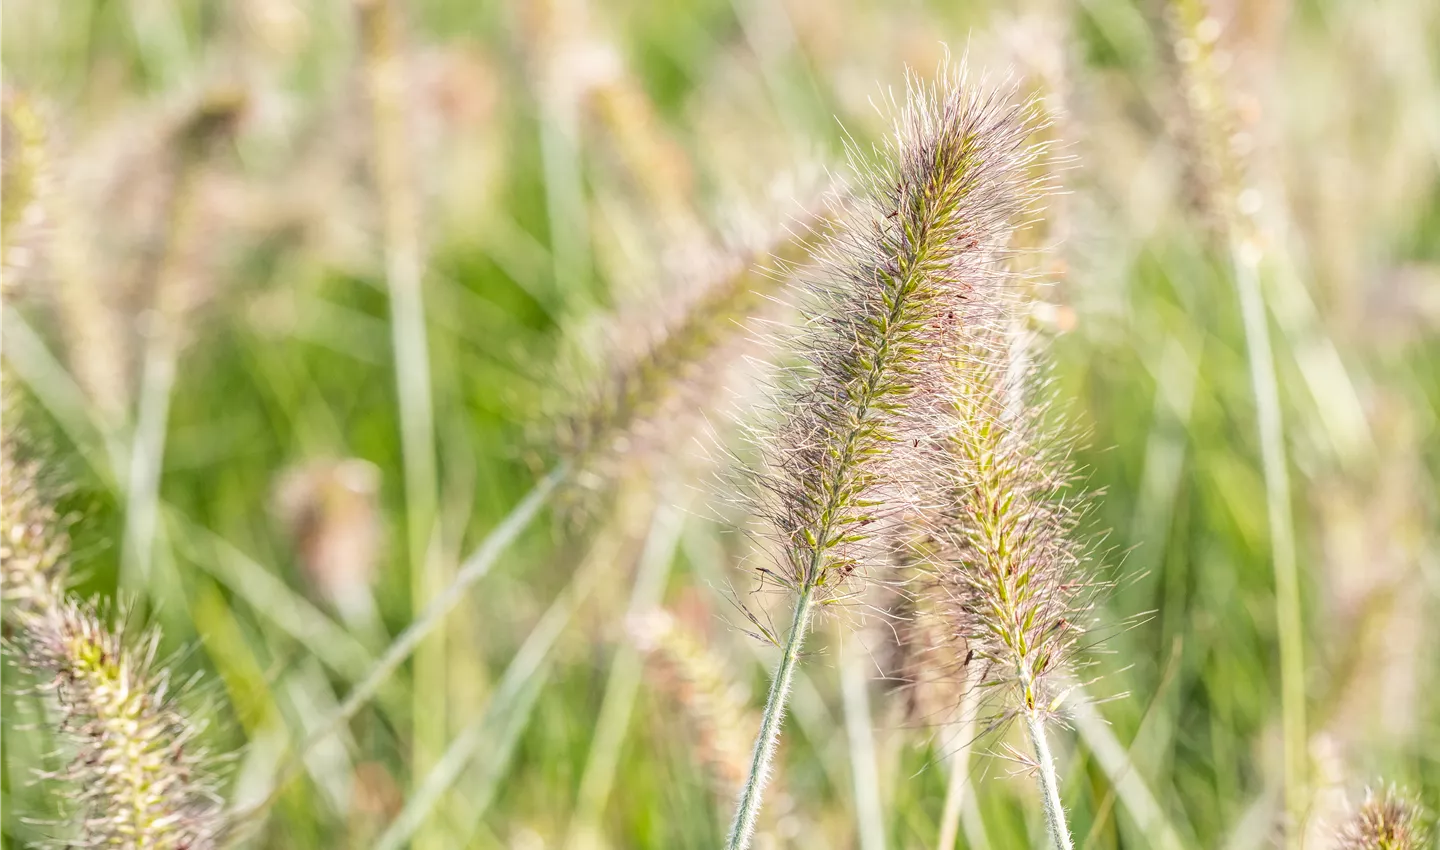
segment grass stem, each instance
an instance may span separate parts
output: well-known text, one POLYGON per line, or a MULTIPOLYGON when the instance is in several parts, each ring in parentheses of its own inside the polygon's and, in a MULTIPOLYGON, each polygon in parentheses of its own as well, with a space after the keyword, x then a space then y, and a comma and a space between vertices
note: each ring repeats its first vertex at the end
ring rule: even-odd
POLYGON ((299 773, 303 757, 321 742, 327 739, 351 719, 376 695, 387 680, 410 656, 422 641, 464 598, 469 589, 487 574, 496 561, 538 514, 557 486, 568 474, 569 467, 562 465, 553 470, 493 529, 480 546, 459 568, 451 585, 432 599, 420 616, 397 637, 360 683, 356 685, 332 715, 328 717, 292 753, 287 767, 267 797, 230 818, 235 823, 245 822, 266 809, 278 799, 281 792, 299 773))
POLYGON ((1045 720, 1039 711, 1027 709, 1023 713, 1035 752, 1037 773, 1048 829, 1057 850, 1073 850, 1073 841, 1067 825, 1059 790, 1057 773, 1044 726, 1045 720))
MULTIPOLYGON (((411 162, 406 106, 409 99, 403 56, 399 47, 399 21, 388 0, 357 0, 372 111, 373 164, 382 212, 382 241, 391 314, 391 332, 404 473, 407 543, 413 613, 417 618, 452 579, 451 570, 435 546, 438 494, 434 415, 423 290, 425 260, 421 240, 421 205, 411 162)), ((427 772, 444 747, 448 728, 447 654, 444 629, 438 629, 415 659, 413 766, 418 773, 427 772)), ((428 835, 421 845, 432 845, 428 835)))
POLYGON ((752 758, 751 768, 741 793, 727 843, 728 850, 742 850, 749 847, 755 829, 765 785, 768 781, 774 754, 777 748, 784 715, 798 661, 811 621, 816 591, 812 583, 806 582, 797 597, 791 627, 773 678, 752 758))
MULTIPOLYGON (((1284 432, 1275 365, 1257 259, 1241 244, 1230 247, 1243 320, 1260 440, 1275 589, 1275 602, 1281 666, 1281 700, 1285 778, 1285 803, 1290 822, 1295 824, 1306 807, 1306 718, 1304 662, 1304 636, 1284 432)), ((1297 848, 1301 842, 1296 829, 1288 829, 1286 847, 1297 848)))

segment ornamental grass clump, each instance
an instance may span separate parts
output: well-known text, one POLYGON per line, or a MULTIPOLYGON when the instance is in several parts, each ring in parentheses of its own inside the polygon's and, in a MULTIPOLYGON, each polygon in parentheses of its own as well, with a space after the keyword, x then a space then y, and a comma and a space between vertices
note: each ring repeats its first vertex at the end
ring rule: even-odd
POLYGON ((213 786, 212 760, 197 739, 203 729, 182 711, 177 701, 187 688, 175 686, 158 656, 159 634, 155 630, 132 642, 95 604, 78 601, 65 592, 68 551, 67 523, 43 492, 40 463, 17 458, 15 443, 7 438, 3 447, 3 509, 0 513, 0 554, 8 613, 17 629, 6 647, 15 663, 31 675, 39 692, 52 697, 57 729, 73 753, 66 767, 41 778, 63 785, 68 808, 56 840, 64 846, 174 850, 216 847, 221 827, 221 804, 213 786))
POLYGON ((1007 283, 1000 266, 1014 224, 1026 214, 1036 194, 1026 169, 1039 151, 1025 143, 1036 125, 1033 106, 1014 102, 1009 91, 978 86, 948 70, 935 85, 911 79, 892 141, 873 155, 849 151, 857 184, 837 214, 838 226, 820 249, 805 311, 807 326, 796 347, 799 361, 777 402, 778 424, 761 438, 762 458, 752 477, 757 510, 770 524, 777 553, 775 563, 758 571, 763 585, 776 585, 794 598, 791 624, 785 636, 774 635, 752 614, 751 622, 782 650, 730 834, 729 848, 749 846, 800 654, 817 607, 849 596, 873 565, 885 562, 885 542, 902 518, 926 501, 921 445, 928 437, 923 420, 908 413, 930 405, 943 373, 944 353, 957 325, 984 320, 1007 283))

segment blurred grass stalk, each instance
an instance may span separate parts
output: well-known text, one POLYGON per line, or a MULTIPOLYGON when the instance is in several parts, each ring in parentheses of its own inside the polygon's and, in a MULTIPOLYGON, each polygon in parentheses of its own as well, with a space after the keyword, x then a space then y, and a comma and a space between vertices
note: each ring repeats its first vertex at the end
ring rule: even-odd
POLYGON ((1101 768, 1116 796, 1135 822, 1141 833, 1157 850, 1183 850, 1186 846, 1144 779, 1139 773, 1125 746, 1121 744, 1082 686, 1077 684, 1072 694, 1070 719, 1083 742, 1101 768))
MULTIPOLYGON (((600 708, 595 721, 595 731, 582 774, 565 846, 577 850, 604 845, 599 839, 600 823, 613 786, 621 752, 644 671, 644 659, 632 641, 621 638, 617 643, 600 708)), ((683 507, 673 506, 666 496, 674 488, 658 487, 660 495, 650 534, 641 555, 625 617, 626 624, 661 606, 677 551, 686 512, 683 507)))
MULTIPOLYGON (((568 584, 537 623, 510 662, 483 714, 459 733, 407 802, 405 807, 374 845, 377 850, 398 850, 406 845, 465 772, 480 771, 478 782, 465 785, 462 795, 461 834, 455 837, 462 845, 469 841, 481 823, 498 789, 519 736, 530 718, 541 687, 550 675, 553 649, 561 634, 599 581, 613 574, 635 536, 632 519, 620 515, 600 533, 568 584)), ((641 558, 641 571, 657 584, 663 584, 663 571, 673 560, 679 536, 679 515, 673 511, 652 508, 649 512, 650 529, 641 558)))
POLYGON ((1220 26, 1203 0, 1174 0, 1177 25, 1175 52, 1181 64, 1195 135, 1210 165, 1210 202, 1220 218, 1232 276, 1241 309, 1252 390, 1255 401, 1275 589, 1275 605, 1280 654, 1287 848, 1300 847, 1300 828, 1308 802, 1308 738, 1306 727, 1305 641, 1284 423, 1262 274, 1264 263, 1263 237, 1254 218, 1262 203, 1259 189, 1247 182, 1246 164, 1235 150, 1235 119, 1228 92, 1215 59, 1220 26))
MULTIPOLYGON (((187 303, 195 297, 194 284, 189 275, 198 223, 198 183, 212 146, 231 131, 245 102, 239 92, 221 89, 205 95, 175 133, 173 173, 163 205, 163 226, 159 245, 154 248, 154 265, 146 274, 153 282, 152 304, 144 323, 145 341, 125 490, 125 523, 122 541, 120 588, 133 592, 142 588, 159 598, 174 601, 179 583, 169 574, 164 581, 155 581, 159 493, 165 453, 171 401, 187 303)), ((161 554, 159 560, 169 566, 169 554, 161 554)))
POLYGON ((835 629, 840 648, 840 671, 842 704, 849 749, 859 850, 884 850, 886 846, 884 809, 874 735, 874 727, 869 697, 869 680, 866 664, 869 657, 857 634, 848 633, 849 629, 843 627, 835 629))
POLYGON ((956 722, 952 726, 948 745, 954 748, 946 758, 946 764, 949 774, 938 839, 936 846, 937 850, 956 850, 962 814, 970 787, 969 771, 973 744, 976 738, 983 683, 983 665, 971 664, 967 668, 956 722))
POLYGON ((297 746, 268 796, 259 802, 243 809, 236 815, 237 819, 253 817, 274 803, 287 785, 299 774, 299 759, 340 730, 363 709, 423 641, 465 597, 471 587, 488 573, 491 567, 540 511, 569 468, 562 466, 551 472, 494 528, 477 549, 462 563, 452 583, 433 599, 420 616, 398 636, 334 712, 297 746))
MULTIPOLYGON (((373 164, 382 215, 383 249, 391 310, 391 331, 405 483, 406 525, 413 616, 418 619, 455 576, 438 544, 438 486, 433 404, 423 291, 424 257, 421 242, 421 205, 408 133, 406 105, 410 96, 408 70, 401 48, 400 23, 391 0, 356 0, 361 43, 372 110, 373 164)), ((429 772, 448 739, 449 682, 445 628, 436 628, 416 654, 412 691, 412 776, 429 772)), ((443 834, 425 832, 416 841, 416 848, 441 847, 443 834)))

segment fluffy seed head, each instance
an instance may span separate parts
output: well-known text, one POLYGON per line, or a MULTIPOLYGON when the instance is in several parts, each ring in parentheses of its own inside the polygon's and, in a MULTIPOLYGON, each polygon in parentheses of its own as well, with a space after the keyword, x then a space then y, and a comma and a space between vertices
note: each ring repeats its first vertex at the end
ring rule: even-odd
POLYGON ((219 832, 221 806, 209 783, 208 756, 195 740, 200 730, 180 712, 167 670, 156 661, 158 634, 153 632, 131 648, 122 634, 110 628, 93 605, 66 598, 42 609, 20 611, 19 661, 38 679, 40 691, 52 694, 60 714, 60 729, 76 750, 70 765, 55 777, 73 789, 74 846, 172 849, 213 847, 219 832))
POLYGON ((152 632, 131 646, 122 632, 112 629, 94 605, 77 601, 66 593, 69 546, 65 519, 57 512, 42 483, 42 462, 25 457, 19 441, 7 433, 0 443, 0 468, 3 502, 0 511, 0 583, 16 632, 7 645, 10 656, 36 680, 38 691, 52 695, 60 732, 75 753, 67 768, 49 777, 66 785, 72 834, 60 837, 68 846, 193 850, 215 846, 221 821, 221 806, 210 785, 210 760, 196 740, 200 730, 180 711, 168 671, 156 659, 159 633, 152 632))
POLYGON ((750 755, 752 718, 747 715, 745 690, 737 686, 719 658, 697 637, 662 609, 631 621, 630 629, 637 646, 649 654, 650 666, 661 689, 673 695, 694 729, 698 757, 712 773, 718 796, 729 803, 744 781, 750 755))
POLYGON ((69 544, 66 519, 60 515, 45 494, 41 481, 41 463, 21 456, 22 448, 8 434, 0 443, 0 565, 0 590, 7 604, 29 606, 45 605, 56 596, 63 581, 69 544))
POLYGON ((1423 823, 1423 813, 1418 805, 1393 788, 1378 791, 1368 790, 1364 802, 1337 833, 1336 850, 1421 850, 1429 845, 1429 834, 1423 823))
POLYGON ((657 421, 699 401, 715 388, 711 373, 724 368, 724 361, 732 359, 746 320, 763 307, 768 293, 778 288, 779 270, 807 250, 819 220, 805 221, 801 234, 764 251, 740 259, 703 290, 657 333, 633 328, 618 331, 628 337, 613 349, 631 348, 630 352, 611 350, 613 360, 603 378, 578 393, 579 403, 568 398, 558 438, 564 456, 582 472, 608 478, 607 466, 613 458, 633 455, 635 447, 652 448, 663 441, 647 432, 675 429, 653 427, 657 421), (637 346, 635 337, 646 338, 637 346))
POLYGON ((944 442, 950 497, 933 530, 935 582, 945 606, 959 664, 985 663, 987 684, 1010 691, 1006 709, 1048 713, 1058 706, 1059 698, 1047 686, 1049 678, 1068 667, 1087 622, 1097 583, 1084 571, 1085 549, 1074 530, 1086 502, 1066 494, 1073 474, 1066 457, 1069 442, 1060 428, 1051 426, 1046 396, 1027 358, 1004 358, 1004 346, 984 338, 962 348, 952 368, 944 442))
POLYGON ((800 363, 777 403, 780 425, 762 438, 764 460, 755 476, 758 512, 772 524, 784 559, 779 570, 764 570, 762 575, 795 590, 808 586, 829 597, 840 594, 873 553, 866 550, 899 518, 925 500, 909 448, 924 438, 905 413, 935 392, 946 345, 957 326, 987 321, 1008 282, 1001 265, 1012 231, 1038 194, 1027 167, 1040 151, 1026 142, 1038 125, 1033 104, 1016 103, 1009 90, 976 85, 947 69, 938 83, 926 84, 911 78, 894 137, 884 149, 870 153, 850 150, 857 185, 836 216, 841 223, 819 252, 805 313, 808 325, 797 347, 800 363))

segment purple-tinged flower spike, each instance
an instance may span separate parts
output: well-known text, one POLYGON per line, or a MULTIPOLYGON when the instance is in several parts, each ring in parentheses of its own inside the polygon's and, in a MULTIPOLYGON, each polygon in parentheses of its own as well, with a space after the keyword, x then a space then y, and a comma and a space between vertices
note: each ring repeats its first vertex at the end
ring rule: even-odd
POLYGON ((1052 838, 1060 850, 1071 846, 1045 730, 1062 703, 1065 692, 1051 680, 1073 668, 1073 654, 1087 626, 1094 595, 1101 585, 1085 568, 1085 546, 1075 532, 1086 501, 1067 494, 1073 474, 1067 457, 1070 441, 1048 412, 1048 396, 1029 362, 1006 356, 1005 334, 991 332, 963 342, 952 368, 947 410, 937 415, 945 423, 950 502, 933 521, 935 591, 948 609, 949 631, 962 665, 983 664, 983 683, 996 697, 1005 716, 1023 718, 1035 751, 1033 763, 1040 783, 1052 838))
POLYGON ((1026 143, 1038 125, 1033 105, 1015 102, 1009 91, 976 86, 947 71, 935 85, 911 78, 892 141, 873 155, 850 150, 857 185, 837 217, 839 224, 819 253, 805 312, 807 327, 795 349, 801 363, 777 403, 779 425, 761 438, 764 459, 752 475, 758 510, 772 525, 779 562, 761 570, 762 581, 780 585, 795 596, 792 624, 783 642, 750 617, 782 650, 729 840, 730 849, 748 846, 777 742, 791 681, 816 606, 845 596, 883 555, 883 544, 901 518, 925 504, 916 461, 926 424, 910 412, 931 405, 956 327, 989 321, 1009 281, 1002 265, 1013 227, 1028 213, 1038 193, 1027 168, 1041 150, 1026 143))
POLYGON ((1430 846, 1429 832, 1424 823, 1424 815, 1420 806, 1392 787, 1381 791, 1367 790, 1365 801, 1344 824, 1336 835, 1335 850, 1422 850, 1430 846))

